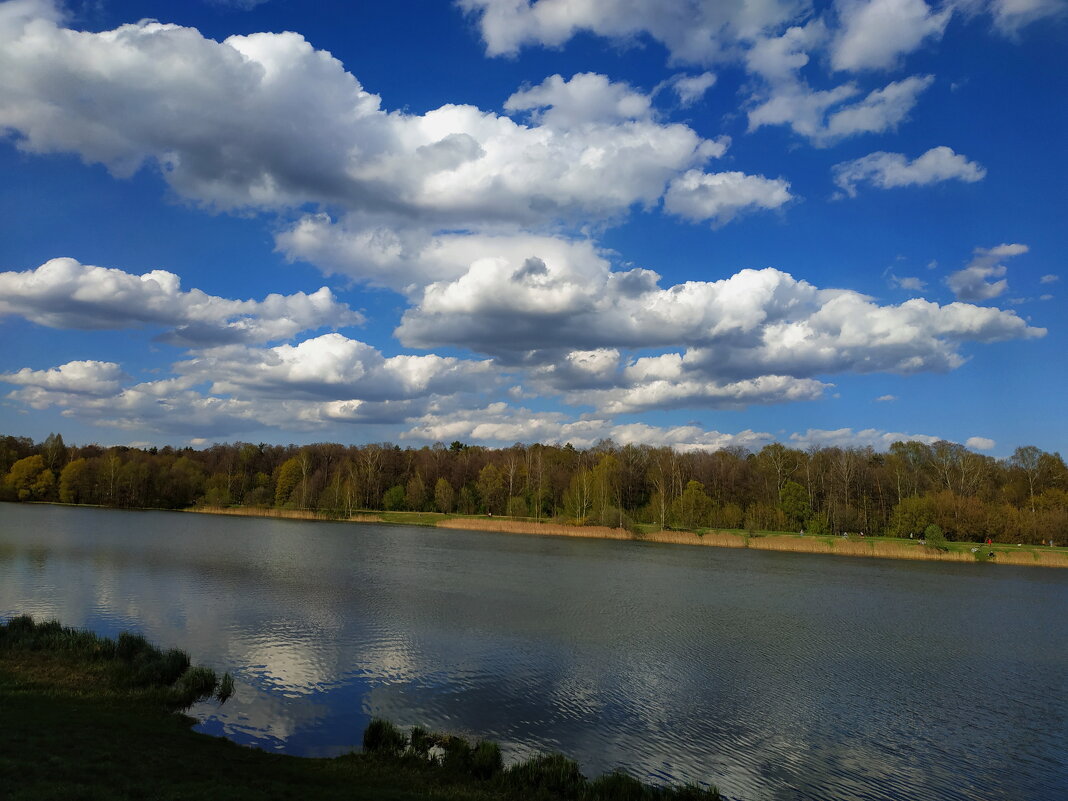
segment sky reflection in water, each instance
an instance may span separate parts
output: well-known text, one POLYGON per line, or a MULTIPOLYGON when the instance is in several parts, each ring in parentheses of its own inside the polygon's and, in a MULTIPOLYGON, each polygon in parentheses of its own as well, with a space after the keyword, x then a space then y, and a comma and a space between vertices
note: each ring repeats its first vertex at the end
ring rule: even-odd
POLYGON ((298 755, 333 755, 355 747, 370 716, 496 739, 512 758, 555 749, 576 757, 589 776, 622 764, 647 780, 713 780, 732 797, 748 799, 1064 799, 1068 680, 1065 668, 1068 571, 868 560, 387 527, 5 505, 0 507, 0 615, 26 612, 113 635, 134 628, 158 643, 188 649, 196 661, 234 673, 239 692, 224 706, 195 706, 203 731, 298 755))

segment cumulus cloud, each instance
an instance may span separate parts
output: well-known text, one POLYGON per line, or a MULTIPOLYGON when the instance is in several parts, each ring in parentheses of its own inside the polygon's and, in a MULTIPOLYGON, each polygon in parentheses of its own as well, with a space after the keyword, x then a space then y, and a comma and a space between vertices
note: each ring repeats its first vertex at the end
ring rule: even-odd
POLYGON ((298 399, 383 401, 409 399, 435 394, 449 394, 469 390, 476 384, 488 389, 495 381, 487 360, 469 360, 433 355, 402 355, 387 357, 368 344, 333 333, 306 340, 296 345, 282 345, 267 349, 236 346, 216 348, 198 353, 188 360, 177 363, 173 368, 185 377, 209 383, 212 394, 298 399))
POLYGON ((520 90, 509 97, 503 105, 506 111, 527 111, 535 122, 554 128, 570 128, 592 123, 613 123, 650 118, 652 114, 651 100, 649 96, 635 90, 626 83, 612 82, 604 75, 592 73, 580 73, 565 81, 559 73, 546 78, 540 85, 520 90))
POLYGON ((1045 274, 1040 279, 1040 284, 1049 284, 1054 283, 1060 280, 1060 276, 1053 274, 1045 274))
POLYGON ((1029 248, 1022 244, 1003 244, 990 249, 976 248, 973 259, 966 268, 952 273, 946 279, 947 285, 959 299, 967 301, 984 301, 1000 296, 1008 289, 1008 281, 1004 279, 1007 269, 999 260, 1027 253, 1029 248))
POLYGON ((458 440, 496 445, 518 442, 567 443, 582 448, 590 447, 602 440, 610 439, 620 445, 634 445, 669 446, 681 451, 703 450, 714 451, 730 447, 756 449, 774 440, 771 434, 745 430, 732 435, 691 425, 662 427, 642 423, 616 424, 606 418, 571 419, 560 412, 538 412, 502 403, 494 403, 482 408, 460 410, 443 414, 428 414, 414 420, 402 438, 431 442, 458 440))
POLYGON ((965 443, 966 447, 975 450, 987 451, 993 449, 996 444, 994 440, 984 437, 974 436, 967 439, 965 443))
POLYGON ((917 49, 926 39, 940 39, 952 13, 951 7, 937 14, 922 0, 838 0, 836 6, 841 25, 832 43, 830 53, 832 66, 837 70, 885 69, 895 65, 900 56, 917 49))
POLYGON ((683 63, 706 64, 728 55, 740 42, 751 39, 764 30, 774 28, 795 18, 808 9, 808 3, 801 0, 770 0, 754 3, 703 2, 699 0, 683 0, 667 3, 660 0, 473 0, 459 0, 459 6, 476 16, 488 55, 513 55, 527 45, 561 46, 579 32, 590 32, 600 36, 625 41, 645 34, 667 47, 673 61, 683 63))
POLYGON ((104 396, 117 392, 125 375, 118 363, 87 360, 70 362, 55 368, 44 370, 21 369, 14 373, 0 374, 0 381, 21 386, 25 390, 18 390, 15 396, 37 407, 36 399, 43 397, 43 393, 57 393, 88 396, 104 396))
POLYGON ((897 396, 890 394, 886 394, 875 398, 875 402, 893 402, 898 400, 897 396))
POLYGON ((914 441, 930 444, 937 442, 942 438, 928 435, 888 432, 872 428, 857 430, 850 428, 842 428, 834 430, 809 429, 804 433, 795 433, 790 435, 789 440, 794 447, 837 447, 841 448, 870 447, 879 450, 885 451, 896 441, 914 441))
POLYGON ((776 209, 792 199, 787 181, 781 178, 773 179, 736 172, 727 172, 712 174, 691 170, 672 180, 664 199, 664 207, 669 212, 693 221, 711 220, 724 224, 741 212, 756 209, 776 209))
POLYGON ((884 189, 909 186, 922 186, 950 180, 957 180, 972 183, 982 180, 986 174, 985 168, 945 146, 933 147, 910 162, 903 153, 876 152, 855 160, 837 164, 832 169, 835 184, 849 197, 856 197, 858 185, 865 183, 884 189))
POLYGON ((369 345, 332 333, 297 344, 266 348, 226 346, 198 352, 172 366, 174 377, 126 385, 127 377, 116 363, 104 362, 72 362, 47 370, 24 369, 0 376, 0 381, 18 386, 6 397, 37 409, 58 408, 65 415, 127 430, 145 428, 166 433, 228 435, 265 426, 282 429, 313 430, 340 423, 369 425, 396 424, 428 412, 454 397, 492 390, 499 383, 488 362, 430 355, 386 357, 369 345))
POLYGON ((650 117, 647 96, 601 76, 585 73, 566 81, 556 76, 509 99, 511 110, 533 110, 536 121, 528 126, 473 106, 448 104, 419 115, 383 109, 381 97, 369 92, 327 52, 316 50, 297 33, 259 33, 213 41, 194 29, 148 20, 97 33, 64 29, 38 3, 17 5, 0 19, 0 127, 12 132, 20 149, 35 153, 70 152, 126 177, 147 163, 157 165, 164 179, 182 196, 220 209, 274 209, 326 203, 360 213, 431 227, 533 225, 577 217, 610 217, 637 205, 654 206, 673 176, 701 166, 724 146, 706 140, 683 124, 661 124, 650 117))
MULTIPOLYGON (((1013 312, 956 303, 945 306, 915 298, 898 305, 881 306, 862 294, 846 290, 823 290, 775 269, 745 270, 715 282, 692 281, 661 289, 657 273, 641 269, 615 271, 589 243, 546 240, 533 250, 518 249, 476 262, 459 278, 432 283, 404 315, 396 334, 404 344, 415 347, 458 346, 493 355, 510 364, 555 364, 567 352, 599 349, 687 348, 686 355, 652 357, 659 372, 678 362, 679 369, 703 371, 704 378, 735 381, 763 376, 790 376, 801 378, 840 372, 947 370, 962 364, 961 344, 1043 335, 1044 329, 1031 328, 1013 312)), ((652 361, 638 360, 631 371, 651 370, 652 361)), ((644 377, 654 381, 654 370, 644 377)))
POLYGON ((119 329, 137 327, 158 327, 167 329, 161 339, 176 344, 204 346, 233 342, 256 343, 290 338, 300 332, 325 327, 333 328, 363 324, 364 317, 338 301, 326 286, 311 294, 300 292, 285 296, 273 293, 261 301, 224 299, 195 289, 182 292, 178 275, 159 269, 138 276, 118 269, 86 265, 71 258, 55 258, 30 271, 0 273, 0 315, 17 315, 51 328, 96 329, 119 329))
POLYGON ((755 378, 735 381, 709 380, 698 371, 689 371, 669 378, 650 378, 610 389, 567 392, 566 399, 572 405, 589 406, 600 412, 612 415, 681 408, 743 409, 751 406, 812 401, 822 398, 826 390, 832 386, 814 379, 779 375, 762 375, 755 378))
POLYGON ((749 130, 754 131, 766 125, 788 125, 798 134, 807 138, 818 146, 826 146, 845 138, 866 133, 879 133, 894 129, 906 119, 918 101, 918 96, 932 84, 933 76, 910 76, 868 93, 863 99, 855 100, 861 89, 851 82, 828 90, 813 90, 806 84, 797 80, 784 81, 773 85, 764 97, 756 96, 756 106, 748 112, 749 130))

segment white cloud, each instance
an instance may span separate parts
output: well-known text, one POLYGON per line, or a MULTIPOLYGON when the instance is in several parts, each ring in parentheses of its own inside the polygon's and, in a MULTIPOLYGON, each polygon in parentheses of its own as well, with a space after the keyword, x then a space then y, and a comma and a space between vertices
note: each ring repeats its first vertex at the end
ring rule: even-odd
POLYGON ((1004 278, 1008 268, 998 262, 1003 258, 1008 258, 1028 252, 1029 248, 1022 244, 1003 244, 990 249, 976 248, 973 259, 966 268, 952 273, 946 279, 946 283, 959 299, 969 301, 984 301, 1000 296, 1008 289, 1008 282, 1004 278))
POLYGON ((275 209, 312 204, 338 206, 379 220, 379 225, 416 224, 429 228, 539 224, 576 218, 605 218, 624 213, 633 205, 654 206, 673 177, 723 152, 724 144, 705 140, 684 124, 660 124, 649 116, 647 96, 598 75, 582 74, 566 82, 558 76, 510 98, 512 109, 548 107, 536 115, 543 123, 528 125, 472 106, 447 104, 420 115, 384 110, 380 96, 370 93, 335 59, 294 33, 259 33, 213 41, 194 29, 148 21, 97 33, 70 30, 31 12, 42 9, 37 3, 0 17, 0 127, 10 130, 22 150, 37 153, 70 152, 126 177, 147 163, 157 165, 163 177, 179 195, 221 209, 275 209))
POLYGON ((875 402, 893 402, 899 399, 897 396, 890 394, 886 394, 875 398, 875 402))
POLYGON ((803 26, 790 27, 780 35, 761 37, 755 40, 745 55, 746 68, 752 73, 762 77, 773 85, 781 85, 799 82, 798 73, 811 61, 808 52, 824 45, 829 37, 828 29, 822 19, 815 19, 803 26))
POLYGON ((680 104, 685 107, 690 106, 700 100, 715 83, 718 77, 713 73, 706 72, 694 75, 678 74, 670 80, 671 87, 676 94, 680 104))
POLYGON ((757 105, 748 112, 749 130, 754 131, 766 125, 788 125, 797 133, 809 139, 817 146, 826 146, 844 138, 865 133, 879 133, 894 129, 906 119, 918 100, 918 96, 932 84, 933 76, 910 76, 872 91, 861 100, 845 104, 858 95, 860 90, 852 83, 825 90, 815 91, 800 81, 785 81, 773 85, 765 96, 756 98, 757 105))
POLYGON ((652 108, 649 96, 636 91, 626 83, 610 82, 607 76, 593 73, 580 73, 565 81, 559 73, 548 77, 540 85, 520 90, 509 97, 503 105, 506 111, 528 111, 533 121, 549 127, 568 129, 592 123, 619 123, 631 120, 644 120, 652 117, 652 108))
POLYGON ((386 357, 368 345, 332 333, 293 345, 261 349, 231 345, 201 352, 173 365, 174 377, 122 386, 126 378, 118 364, 107 362, 73 362, 48 370, 24 369, 0 376, 1 381, 19 386, 6 397, 36 409, 59 408, 65 416, 82 418, 96 424, 126 429, 150 429, 158 432, 222 436, 267 426, 284 430, 314 430, 341 423, 371 425, 394 424, 448 405, 452 396, 491 390, 500 383, 489 363, 428 355, 386 357))
POLYGON ((924 290, 927 285, 925 281, 917 277, 910 277, 906 276, 900 277, 891 273, 889 277, 889 282, 891 286, 909 291, 919 292, 924 290))
POLYGON ((415 420, 401 438, 432 442, 457 440, 502 445, 518 442, 569 443, 580 448, 589 447, 602 440, 610 439, 620 445, 670 446, 679 451, 715 451, 730 447, 741 447, 755 450, 773 440, 773 435, 746 430, 735 434, 727 434, 690 425, 671 427, 659 427, 643 423, 613 424, 608 418, 593 418, 574 420, 558 412, 539 412, 495 402, 483 408, 460 410, 444 414, 429 414, 415 420))
POLYGON ((971 449, 984 451, 993 449, 996 444, 994 440, 984 437, 974 436, 967 439, 965 443, 966 447, 971 449))
POLYGON ((832 169, 835 184, 848 196, 856 197, 858 184, 867 183, 885 189, 908 186, 921 186, 955 179, 970 183, 977 182, 985 177, 987 171, 980 165, 955 152, 950 147, 940 146, 929 150, 911 161, 901 153, 876 152, 855 160, 837 164, 832 169))
POLYGON ((792 199, 788 182, 781 178, 773 179, 736 172, 727 172, 712 174, 691 170, 672 180, 664 199, 664 207, 669 212, 693 221, 712 220, 718 223, 725 223, 741 212, 756 209, 774 209, 782 206, 792 199))
POLYGON ((900 56, 916 49, 928 38, 940 39, 952 13, 951 8, 936 14, 923 0, 837 0, 836 6, 841 25, 831 46, 831 64, 837 70, 885 69, 895 66, 900 56))
POLYGON ((565 399, 572 405, 589 406, 601 413, 612 415, 681 408, 742 409, 755 405, 765 405, 819 400, 832 385, 809 378, 797 378, 781 375, 762 375, 755 378, 732 381, 704 380, 697 371, 670 378, 647 380, 616 388, 568 392, 565 399))
POLYGON ((174 369, 183 376, 199 383, 209 382, 211 394, 257 398, 304 399, 338 401, 379 401, 402 400, 467 391, 479 385, 485 390, 496 382, 489 362, 428 355, 402 355, 386 357, 370 345, 335 333, 312 338, 295 345, 282 345, 265 349, 234 346, 213 349, 196 354, 189 359, 175 364, 174 369))
POLYGON ((1053 274, 1045 274, 1040 279, 1040 284, 1049 284, 1054 283, 1060 280, 1060 276, 1053 274))
POLYGON ((62 393, 74 395, 100 396, 112 394, 118 390, 125 375, 119 365, 114 362, 91 361, 73 361, 52 369, 44 370, 33 370, 29 368, 23 368, 14 373, 0 374, 0 381, 21 386, 28 389, 16 391, 16 397, 25 400, 34 405, 33 399, 41 396, 41 392, 50 393, 62 393))
POLYGON ((872 428, 855 431, 851 428, 842 428, 836 430, 808 429, 804 434, 796 433, 790 435, 789 440, 794 447, 834 447, 845 448, 868 447, 883 451, 887 450, 896 441, 916 441, 929 444, 939 441, 939 437, 929 435, 887 432, 872 428))
MULTIPOLYGON (((945 306, 914 298, 899 305, 880 306, 862 294, 846 290, 823 290, 775 269, 745 270, 717 282, 693 281, 661 289, 658 275, 648 270, 615 271, 587 242, 566 244, 548 239, 527 250, 519 248, 474 262, 461 277, 431 284, 404 315, 396 334, 404 344, 415 347, 458 346, 495 355, 506 363, 532 366, 559 363, 562 353, 603 349, 687 348, 682 364, 686 371, 701 370, 693 379, 731 381, 768 376, 808 377, 840 372, 948 370, 964 363, 958 347, 965 342, 1041 336, 1045 330, 1030 327, 1013 312, 955 303, 945 306)), ((668 356, 656 358, 660 367, 668 356)))
MULTIPOLYGON (((1021 28, 1039 20, 1064 16, 1068 11, 1068 3, 1063 0, 989 0, 985 9, 991 14, 996 28, 1005 35, 1014 36, 1021 28)), ((966 4, 974 6, 975 2, 966 4)))
POLYGON ((85 265, 71 258, 55 258, 30 271, 0 273, 0 315, 17 315, 47 327, 82 329, 119 329, 135 327, 160 327, 168 329, 161 339, 177 344, 204 346, 233 342, 261 342, 291 338, 299 332, 324 327, 332 328, 363 324, 364 317, 338 301, 326 286, 311 294, 300 292, 285 296, 271 293, 263 301, 223 299, 196 289, 182 292, 178 275, 159 269, 138 276, 118 269, 85 265))
POLYGON ((617 40, 631 40, 644 33, 667 47, 673 61, 681 63, 706 64, 723 57, 741 41, 750 40, 763 31, 788 22, 807 10, 808 3, 801 0, 761 0, 757 2, 704 2, 700 0, 682 0, 666 3, 661 0, 535 0, 459 0, 459 6, 476 16, 489 55, 511 55, 528 45, 561 46, 577 33, 585 31, 617 40))

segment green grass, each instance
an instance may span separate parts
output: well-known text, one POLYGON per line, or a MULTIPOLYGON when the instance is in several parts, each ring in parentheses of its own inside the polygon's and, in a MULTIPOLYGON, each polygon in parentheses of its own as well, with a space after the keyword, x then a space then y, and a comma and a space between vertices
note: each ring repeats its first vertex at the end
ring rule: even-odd
POLYGON ((192 731, 193 720, 173 711, 178 696, 170 691, 185 684, 184 692, 232 693, 232 682, 218 681, 206 668, 190 667, 184 653, 157 649, 137 635, 124 635, 116 641, 22 616, 0 625, 0 795, 5 801, 128 799, 346 799, 350 801, 518 801, 587 801, 604 798, 604 788, 625 783, 630 797, 647 801, 717 801, 715 788, 656 788, 626 778, 584 779, 575 763, 559 755, 541 756, 504 769, 498 745, 415 729, 409 734, 384 721, 374 721, 365 734, 365 751, 325 760, 272 754, 192 731), (174 683, 167 683, 182 662, 185 666, 174 683), (136 666, 157 665, 145 673, 136 666))

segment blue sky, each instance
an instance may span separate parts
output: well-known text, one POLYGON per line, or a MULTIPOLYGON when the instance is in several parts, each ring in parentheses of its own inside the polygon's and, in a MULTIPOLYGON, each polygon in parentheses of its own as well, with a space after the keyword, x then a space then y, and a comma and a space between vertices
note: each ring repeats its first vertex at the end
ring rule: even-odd
POLYGON ((201 445, 215 441, 477 443, 617 441, 711 449, 730 446, 887 445, 895 439, 948 439, 999 457, 1024 444, 1065 451, 1064 290, 1068 208, 1066 4, 1063 0, 774 0, 708 4, 689 0, 464 0, 460 2, 152 2, 0 1, 0 334, 0 431, 41 439, 53 430, 76 442, 201 445))

